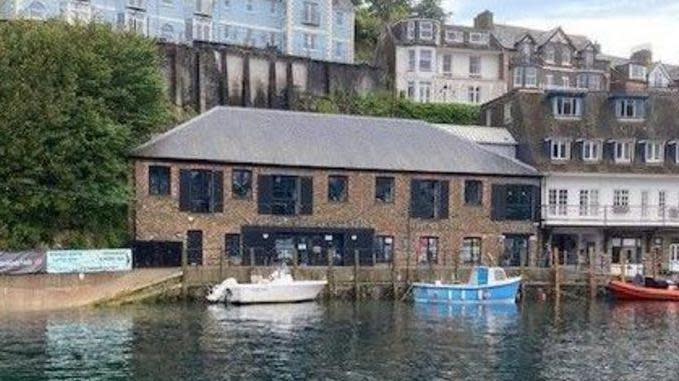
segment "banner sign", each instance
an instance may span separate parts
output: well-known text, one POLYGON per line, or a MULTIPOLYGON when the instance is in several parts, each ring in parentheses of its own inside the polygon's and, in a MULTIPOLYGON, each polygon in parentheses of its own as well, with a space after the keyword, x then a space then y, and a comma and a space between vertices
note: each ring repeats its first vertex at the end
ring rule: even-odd
POLYGON ((102 250, 53 250, 47 252, 47 259, 46 267, 47 273, 84 273, 105 272, 128 271, 132 269, 132 253, 131 249, 106 249, 102 250))
POLYGON ((46 267, 45 252, 40 252, 29 251, 23 252, 4 252, 0 251, 0 275, 20 275, 41 273, 45 272, 46 267))

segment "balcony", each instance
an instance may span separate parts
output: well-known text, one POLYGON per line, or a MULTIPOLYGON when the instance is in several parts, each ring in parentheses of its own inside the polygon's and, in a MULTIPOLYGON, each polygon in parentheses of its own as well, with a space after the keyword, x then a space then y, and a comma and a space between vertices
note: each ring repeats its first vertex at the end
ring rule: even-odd
POLYGON ((637 226, 662 227, 662 226, 679 227, 679 207, 617 205, 597 206, 565 205, 542 205, 542 212, 543 224, 549 226, 609 226, 614 227, 637 226))

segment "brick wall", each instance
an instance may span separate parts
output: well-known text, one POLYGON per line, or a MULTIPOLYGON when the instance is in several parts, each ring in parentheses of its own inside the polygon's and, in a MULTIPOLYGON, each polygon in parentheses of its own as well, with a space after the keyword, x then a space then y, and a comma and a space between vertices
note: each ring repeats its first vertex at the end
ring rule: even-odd
MULTIPOLYGON (((415 264, 415 250, 420 236, 439 236, 439 265, 452 266, 460 251, 463 237, 482 237, 482 251, 485 264, 496 264, 501 251, 501 234, 537 234, 533 222, 498 222, 490 220, 491 187, 492 183, 528 183, 537 185, 538 179, 522 178, 479 177, 399 174, 362 171, 345 171, 317 170, 154 162, 140 160, 135 163, 136 194, 135 199, 135 239, 143 240, 185 241, 187 230, 203 230, 203 265, 214 265, 219 263, 219 257, 224 251, 224 235, 228 233, 239 234, 243 225, 282 227, 373 228, 376 235, 394 236, 394 258, 398 265, 415 264), (313 214, 308 216, 283 217, 258 214, 256 178, 260 174, 279 174, 313 176, 313 214), (179 171, 188 168, 224 170, 224 213, 198 214, 179 211, 179 171), (410 178, 450 179, 450 216, 446 221, 425 221, 408 218, 410 178), (153 164, 171 166, 171 196, 150 196, 148 190, 148 167, 153 164), (237 200, 232 197, 231 186, 231 168, 248 169, 254 171, 253 200, 237 200), (327 176, 336 174, 349 176, 348 199, 347 203, 332 203, 327 200, 327 176), (381 175, 395 177, 395 204, 376 204, 374 197, 375 177, 381 175), (464 180, 469 178, 478 179, 484 182, 483 207, 464 207, 463 192, 464 180), (411 254, 411 262, 408 262, 408 247, 411 254)), ((531 241, 531 251, 535 250, 535 241, 531 241)))

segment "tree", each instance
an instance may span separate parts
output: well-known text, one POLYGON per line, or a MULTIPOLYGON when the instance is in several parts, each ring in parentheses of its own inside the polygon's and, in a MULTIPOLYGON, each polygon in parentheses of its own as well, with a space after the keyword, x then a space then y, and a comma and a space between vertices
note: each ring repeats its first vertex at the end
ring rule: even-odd
POLYGON ((354 0, 354 4, 359 3, 356 15, 356 53, 359 61, 374 62, 379 59, 378 55, 382 53, 382 44, 386 41, 392 39, 393 35, 391 27, 396 22, 407 17, 412 11, 409 0, 366 0, 361 2, 360 0, 354 0))
POLYGON ((448 17, 450 13, 446 12, 441 5, 441 0, 420 0, 412 9, 414 14, 415 12, 419 17, 434 19, 443 22, 448 17))
POLYGON ((107 25, 70 25, 55 21, 44 23, 13 21, 0 24, 0 184, 0 249, 22 249, 41 245, 88 246, 104 246, 124 243, 127 227, 127 208, 130 198, 128 151, 170 121, 169 105, 166 101, 158 54, 153 41, 131 34, 114 33, 107 25))

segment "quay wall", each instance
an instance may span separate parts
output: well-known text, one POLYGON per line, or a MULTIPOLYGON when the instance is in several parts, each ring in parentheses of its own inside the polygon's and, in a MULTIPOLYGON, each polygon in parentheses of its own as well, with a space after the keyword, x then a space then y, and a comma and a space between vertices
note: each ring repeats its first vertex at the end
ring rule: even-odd
POLYGON ((201 113, 219 105, 224 105, 282 109, 296 109, 301 96, 324 96, 338 91, 361 94, 387 90, 387 73, 381 69, 363 64, 346 64, 314 60, 308 58, 284 55, 273 51, 268 51, 221 44, 199 43, 190 46, 165 43, 158 43, 162 62, 162 71, 166 80, 168 98, 175 106, 201 113))

